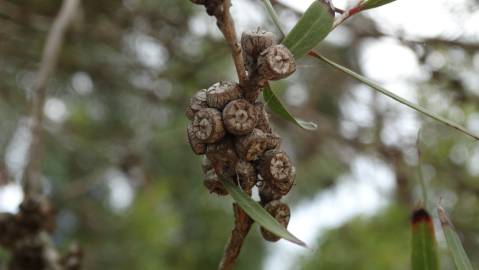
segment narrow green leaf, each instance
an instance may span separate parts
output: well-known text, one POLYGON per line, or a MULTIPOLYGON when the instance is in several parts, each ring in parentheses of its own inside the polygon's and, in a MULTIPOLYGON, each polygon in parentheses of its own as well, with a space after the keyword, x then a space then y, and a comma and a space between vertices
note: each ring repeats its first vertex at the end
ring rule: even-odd
POLYGON ((441 223, 442 228, 446 239, 447 244, 453 258, 457 270, 473 270, 472 265, 463 247, 459 237, 456 232, 453 225, 447 215, 445 211, 442 207, 438 207, 438 212, 441 223))
POLYGON ((319 44, 329 33, 332 29, 334 18, 334 11, 331 6, 329 0, 315 0, 309 7, 300 19, 299 21, 287 35, 283 41, 283 43, 292 53, 296 59, 298 59, 306 54, 310 50, 319 44))
POLYGON ((280 116, 287 120, 292 122, 298 126, 306 130, 313 130, 317 129, 317 125, 315 123, 311 122, 304 121, 300 119, 298 119, 292 116, 271 89, 269 85, 267 85, 263 90, 263 96, 267 105, 271 108, 272 111, 276 113, 280 116))
POLYGON ((361 5, 361 9, 363 10, 375 8, 380 6, 388 4, 397 0, 367 0, 361 5))
POLYGON ((284 31, 278 16, 271 3, 270 0, 263 0, 263 2, 267 10, 267 11, 273 22, 278 29, 282 35, 282 39, 286 35, 284 31))
POLYGON ((325 62, 335 68, 351 76, 361 82, 369 86, 373 89, 413 109, 433 119, 457 130, 479 141, 479 136, 472 133, 462 126, 430 111, 423 107, 410 102, 403 98, 393 93, 388 90, 365 77, 356 73, 353 71, 336 63, 313 51, 308 54, 311 56, 319 59, 325 62))
POLYGON ((421 208, 422 209, 415 210, 412 216, 411 222, 412 230, 412 252, 411 256, 412 270, 438 270, 439 268, 436 246, 436 242, 434 233, 434 229, 431 217, 426 210, 421 208))
POLYGON ((221 179, 226 189, 239 206, 256 222, 263 227, 280 237, 291 242, 304 247, 307 247, 305 243, 296 237, 292 234, 284 227, 273 217, 258 203, 252 199, 244 193, 228 179, 221 179))

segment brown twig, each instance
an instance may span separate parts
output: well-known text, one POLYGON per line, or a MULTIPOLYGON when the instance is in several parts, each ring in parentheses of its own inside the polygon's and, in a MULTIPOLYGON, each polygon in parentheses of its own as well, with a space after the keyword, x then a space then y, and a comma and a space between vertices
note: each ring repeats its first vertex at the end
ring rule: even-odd
MULTIPOLYGON (((9 265, 9 269, 44 269, 61 270, 58 253, 50 238, 49 232, 51 232, 49 221, 53 219, 49 206, 45 208, 46 200, 42 202, 40 177, 42 152, 43 110, 45 103, 48 82, 55 69, 66 31, 71 22, 78 7, 80 0, 64 0, 58 15, 55 19, 47 37, 35 83, 31 116, 32 120, 32 139, 29 149, 27 164, 23 179, 25 198, 20 207, 20 211, 14 219, 16 231, 12 229, 9 233, 14 241, 14 245, 10 248, 12 253, 9 265)), ((1 244, 5 245, 4 240, 1 244)))
POLYGON ((27 196, 40 193, 41 187, 39 179, 40 177, 40 168, 42 152, 42 137, 43 115, 43 109, 45 102, 47 85, 49 80, 55 69, 62 44, 64 39, 65 33, 73 18, 79 4, 79 0, 64 0, 59 13, 55 20, 49 33, 47 39, 42 55, 39 71, 38 71, 34 87, 34 93, 32 113, 32 141, 29 149, 28 162, 24 176, 24 190, 27 196))
POLYGON ((217 20, 217 25, 223 35, 231 50, 240 85, 244 85, 247 80, 247 75, 243 58, 241 46, 239 45, 236 33, 234 22, 231 16, 230 12, 230 8, 231 4, 230 0, 223 0, 222 6, 215 11, 215 16, 217 20))
MULTIPOLYGON (((192 0, 193 3, 197 4, 204 5, 208 14, 216 18, 218 27, 222 33, 231 50, 239 82, 242 87, 249 87, 250 85, 242 52, 242 48, 238 42, 234 22, 230 13, 231 0, 192 0)), ((220 270, 232 269, 233 266, 240 252, 243 243, 250 229, 253 222, 245 212, 237 205, 233 204, 235 220, 235 226, 232 232, 219 265, 220 270)), ((213 166, 217 174, 221 175, 222 171, 218 166, 213 166)))
POLYGON ((237 258, 239 254, 243 243, 253 223, 253 221, 237 204, 233 204, 233 207, 235 219, 235 226, 232 232, 228 243, 225 247, 224 253, 222 259, 218 268, 220 270, 228 270, 232 269, 237 258))

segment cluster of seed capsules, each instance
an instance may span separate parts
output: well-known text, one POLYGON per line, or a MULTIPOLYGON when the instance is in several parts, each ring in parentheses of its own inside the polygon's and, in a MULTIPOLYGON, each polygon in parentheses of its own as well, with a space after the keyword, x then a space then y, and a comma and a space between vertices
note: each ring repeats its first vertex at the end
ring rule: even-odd
MULTIPOLYGON (((289 222, 290 214, 289 207, 279 200, 290 191, 294 183, 295 173, 295 168, 287 154, 281 148, 281 138, 273 132, 263 103, 257 100, 260 92, 269 80, 280 80, 292 74, 296 68, 294 58, 290 51, 282 45, 275 44, 273 33, 259 29, 242 33, 241 44, 245 66, 248 73, 248 81, 242 85, 234 82, 224 81, 216 83, 207 89, 200 90, 192 97, 186 112, 187 117, 192 121, 187 128, 188 140, 194 153, 198 155, 204 155, 202 165, 205 178, 204 184, 210 192, 220 195, 228 195, 218 174, 224 179, 230 179, 240 186, 243 191, 250 195, 254 186, 258 186, 261 203, 268 212, 287 228, 289 222)), ((276 241, 280 238, 261 227, 262 237, 269 241, 276 241)))

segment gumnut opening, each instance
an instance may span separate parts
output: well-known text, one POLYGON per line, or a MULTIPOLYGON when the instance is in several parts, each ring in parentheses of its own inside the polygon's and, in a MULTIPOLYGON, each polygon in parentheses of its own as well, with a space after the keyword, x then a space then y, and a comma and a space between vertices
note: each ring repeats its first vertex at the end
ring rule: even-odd
POLYGON ((287 194, 290 190, 294 183, 295 169, 286 153, 284 151, 273 149, 275 150, 268 150, 262 157, 259 164, 260 170, 260 174, 263 179, 270 184, 272 189, 278 192, 283 196, 287 194))
POLYGON ((227 104, 223 111, 223 118, 225 127, 227 130, 229 132, 236 135, 245 135, 251 132, 255 128, 257 120, 257 116, 255 108, 252 104, 247 101, 243 99, 239 99, 231 101, 227 104))
POLYGON ((192 125, 193 133, 196 138, 201 142, 206 143, 213 143, 218 141, 225 136, 225 131, 220 111, 212 108, 205 108, 197 112, 194 118, 192 125))
POLYGON ((279 80, 287 77, 293 73, 296 69, 296 65, 294 57, 290 51, 283 45, 275 45, 268 48, 260 54, 260 56, 258 59, 258 72, 261 76, 267 80, 279 80))

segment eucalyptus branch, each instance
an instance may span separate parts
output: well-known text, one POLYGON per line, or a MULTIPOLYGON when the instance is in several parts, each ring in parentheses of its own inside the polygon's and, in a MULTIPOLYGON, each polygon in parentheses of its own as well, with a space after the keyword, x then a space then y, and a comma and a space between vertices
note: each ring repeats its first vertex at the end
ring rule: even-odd
POLYGON ((235 219, 235 226, 231 233, 230 239, 225 247, 224 253, 219 266, 218 270, 227 270, 232 269, 236 260, 240 253, 244 240, 248 233, 253 223, 253 221, 237 204, 233 204, 233 207, 235 219))
POLYGON ((45 102, 48 82, 56 67, 58 58, 60 53, 66 31, 71 23, 80 1, 81 0, 64 0, 59 13, 55 20, 49 33, 47 39, 42 55, 39 71, 38 71, 34 87, 34 92, 32 114, 32 141, 29 150, 28 161, 24 177, 24 190, 27 195, 32 195, 40 193, 40 167, 42 156, 42 138, 43 116, 43 109, 45 102))
MULTIPOLYGON (((230 0, 224 0, 222 6, 223 13, 220 15, 216 15, 218 28, 220 29, 231 50, 240 85, 248 85, 248 78, 245 67, 244 59, 242 54, 242 50, 237 38, 234 22, 231 17, 231 15, 229 10, 231 5, 230 0)), ((218 269, 223 270, 232 269, 236 260, 240 253, 242 245, 252 225, 252 221, 244 211, 235 204, 233 204, 235 220, 235 226, 232 232, 229 240, 225 248, 225 250, 218 269)))
MULTIPOLYGON (((217 21, 217 25, 224 37, 231 50, 234 63, 240 85, 249 88, 250 83, 248 77, 241 47, 238 41, 236 34, 235 25, 230 13, 231 4, 230 0, 209 1, 197 0, 192 0, 193 3, 204 5, 208 14, 215 17, 217 21)), ((219 269, 224 270, 232 268, 240 252, 244 240, 248 233, 253 222, 241 208, 235 204, 233 204, 235 220, 235 225, 225 249, 223 256, 220 262, 219 269)), ((221 175, 222 171, 216 166, 214 166, 217 174, 221 175)))
POLYGON ((237 38, 236 34, 235 25, 230 13, 231 1, 229 0, 223 0, 223 3, 218 3, 215 8, 214 15, 217 20, 217 25, 222 33, 232 52, 232 55, 240 84, 243 85, 247 80, 247 75, 243 58, 242 54, 242 50, 237 38))
POLYGON ((334 29, 341 24, 354 15, 362 11, 361 4, 362 1, 360 1, 357 5, 349 9, 343 11, 342 9, 340 13, 341 15, 337 17, 336 17, 335 21, 334 21, 332 29, 334 29))

